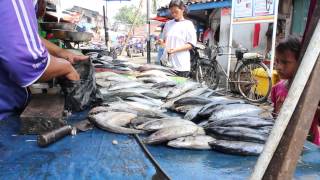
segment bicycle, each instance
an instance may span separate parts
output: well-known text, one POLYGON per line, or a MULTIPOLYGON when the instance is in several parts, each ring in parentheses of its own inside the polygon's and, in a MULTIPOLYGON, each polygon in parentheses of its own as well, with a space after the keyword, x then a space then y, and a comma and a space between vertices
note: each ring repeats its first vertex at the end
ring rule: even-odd
POLYGON ((219 63, 216 58, 218 55, 222 55, 222 47, 217 46, 212 49, 210 54, 210 50, 206 47, 200 46, 195 46, 195 58, 192 65, 193 66, 192 70, 196 72, 193 73, 197 82, 205 84, 210 88, 214 90, 218 87, 220 80, 221 71, 226 78, 229 87, 233 86, 237 92, 238 92, 246 99, 252 102, 262 102, 266 101, 270 93, 272 84, 270 75, 268 67, 261 61, 263 60, 262 56, 256 53, 248 53, 248 49, 236 49, 235 54, 237 61, 233 71, 231 71, 232 75, 229 77, 223 67, 219 63), (264 79, 266 84, 263 88, 263 83, 258 79, 262 76, 264 79))

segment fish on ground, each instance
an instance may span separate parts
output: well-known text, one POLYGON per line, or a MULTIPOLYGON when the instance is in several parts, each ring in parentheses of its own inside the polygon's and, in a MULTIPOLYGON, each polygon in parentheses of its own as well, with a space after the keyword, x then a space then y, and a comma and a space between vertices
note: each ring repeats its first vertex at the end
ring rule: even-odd
POLYGON ((256 106, 248 104, 229 104, 227 105, 220 105, 215 108, 212 113, 209 119, 213 121, 221 119, 224 119, 228 118, 242 115, 255 116, 259 116, 260 113, 264 110, 256 106))
POLYGON ((220 152, 225 153, 239 155, 258 155, 263 151, 264 145, 262 144, 250 142, 237 141, 219 140, 215 140, 210 142, 209 143, 209 144, 212 148, 213 149, 220 152))
POLYGON ((124 112, 117 112, 110 111, 106 112, 103 112, 95 114, 89 115, 89 119, 98 127, 104 130, 115 133, 126 134, 132 134, 143 133, 143 131, 129 128, 125 127, 126 126, 130 123, 131 119, 135 118, 137 115, 132 113, 124 112))
POLYGON ((180 119, 180 118, 175 118, 170 119, 161 119, 150 121, 147 122, 140 125, 135 128, 138 129, 146 131, 156 131, 165 128, 174 126, 191 125, 197 125, 192 122, 187 120, 180 119))
POLYGON ((190 149, 201 150, 206 150, 211 149, 209 142, 215 141, 216 139, 210 136, 204 135, 200 135, 196 136, 190 136, 182 137, 172 140, 167 143, 168 146, 176 148, 190 149))
POLYGON ((235 140, 241 141, 254 142, 263 143, 267 140, 268 136, 265 132, 254 129, 249 128, 245 127, 222 127, 208 126, 210 127, 205 127, 205 131, 209 134, 217 135, 216 136, 220 138, 218 139, 235 140))
POLYGON ((193 125, 183 125, 181 126, 173 126, 165 128, 163 128, 153 133, 144 140, 145 143, 148 144, 158 144, 182 137, 186 136, 195 135, 204 135, 205 133, 203 129, 201 127, 193 125))

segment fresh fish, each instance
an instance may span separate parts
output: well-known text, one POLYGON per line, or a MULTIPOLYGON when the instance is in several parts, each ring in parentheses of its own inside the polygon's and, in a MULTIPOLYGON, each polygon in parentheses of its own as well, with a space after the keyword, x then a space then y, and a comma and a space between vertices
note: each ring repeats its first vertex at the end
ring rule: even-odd
POLYGON ((202 106, 198 106, 190 110, 185 114, 184 119, 191 120, 189 121, 197 122, 198 118, 198 116, 197 116, 199 111, 202 109, 202 106))
POLYGON ((157 83, 152 86, 152 88, 156 88, 156 89, 160 88, 169 87, 175 87, 177 84, 173 81, 167 81, 163 82, 157 83))
POLYGON ((106 105, 110 112, 111 111, 127 112, 137 114, 135 115, 140 116, 154 118, 159 118, 168 117, 168 115, 164 114, 164 113, 157 109, 149 107, 143 107, 136 103, 135 104, 131 104, 128 102, 122 101, 122 100, 120 101, 106 104, 106 105))
POLYGON ((159 70, 161 71, 170 73, 175 74, 174 70, 173 70, 170 68, 168 68, 163 66, 148 64, 144 64, 146 65, 143 65, 136 69, 141 72, 142 72, 150 70, 159 70))
POLYGON ((107 81, 103 79, 97 79, 96 82, 97 85, 101 87, 108 88, 113 85, 115 84, 115 83, 111 81, 107 81))
POLYGON ((183 105, 185 106, 180 106, 172 108, 169 109, 172 109, 173 111, 177 111, 176 112, 185 114, 191 110, 192 110, 198 107, 204 107, 201 105, 183 105))
POLYGON ((167 99, 171 99, 181 95, 188 91, 192 90, 199 87, 200 85, 199 83, 191 82, 193 81, 188 81, 188 82, 181 84, 180 84, 168 94, 167 99))
POLYGON ((148 131, 156 131, 165 128, 174 126, 191 125, 197 125, 192 122, 187 120, 179 119, 158 119, 160 120, 149 121, 138 126, 135 128, 138 129, 148 131))
POLYGON ((167 76, 172 76, 173 74, 166 72, 165 72, 158 70, 148 70, 150 71, 145 71, 136 76, 137 78, 144 77, 162 77, 167 78, 167 76))
POLYGON ((138 78, 139 81, 146 83, 154 83, 152 84, 164 82, 171 81, 167 76, 167 78, 161 77, 141 77, 143 78, 138 78))
POLYGON ((128 78, 123 76, 117 75, 119 76, 110 76, 103 78, 108 81, 123 82, 131 82, 133 79, 128 78))
POLYGON ((227 105, 221 105, 217 106, 210 116, 209 120, 216 121, 214 120, 224 119, 237 116, 243 115, 254 116, 258 116, 264 110, 256 106, 248 104, 229 104, 227 105))
POLYGON ((175 98, 169 100, 160 107, 165 108, 170 108, 173 104, 176 101, 182 98, 192 96, 196 96, 204 92, 207 88, 197 88, 197 89, 187 92, 175 98))
POLYGON ((96 126, 104 130, 111 132, 125 134, 130 134, 143 133, 143 131, 134 129, 127 128, 124 126, 126 126, 130 123, 131 119, 135 118, 137 115, 132 113, 122 112, 115 112, 109 111, 107 112, 103 112, 96 114, 90 115, 89 118, 96 126))
POLYGON ((198 115, 201 117, 210 117, 212 113, 213 112, 217 110, 217 108, 221 107, 221 105, 236 104, 243 103, 243 101, 241 100, 234 100, 226 99, 227 98, 215 101, 211 101, 213 102, 207 104, 199 111, 198 115))
POLYGON ((163 128, 155 132, 149 136, 145 139, 145 143, 150 144, 158 144, 182 137, 186 136, 195 135, 204 135, 205 133, 203 129, 203 128, 193 125, 185 125, 181 126, 172 126, 167 128, 163 128))
POLYGON ((111 91, 107 92, 109 93, 103 94, 103 98, 106 99, 110 98, 119 97, 122 99, 125 99, 129 97, 139 97, 144 98, 145 96, 141 94, 133 92, 124 92, 112 91, 110 92, 111 91))
POLYGON ((88 112, 88 116, 96 114, 103 112, 108 112, 109 110, 110 109, 106 106, 98 106, 93 108, 88 112))
POLYGON ((130 123, 134 127, 136 128, 138 126, 149 121, 157 120, 160 118, 153 118, 141 116, 136 116, 138 117, 133 118, 130 123))
POLYGON ((162 99, 166 98, 166 97, 168 94, 168 92, 162 91, 155 89, 150 90, 152 91, 141 93, 151 98, 158 99, 162 99))
POLYGON ((245 127, 222 127, 208 126, 210 127, 205 127, 205 129, 207 133, 217 135, 219 138, 220 139, 235 140, 251 142, 255 142, 264 143, 266 140, 268 136, 268 135, 261 131, 245 127))
POLYGON ((213 101, 211 100, 210 99, 197 96, 192 96, 190 97, 185 97, 178 100, 174 102, 174 106, 176 107, 181 106, 188 104, 189 105, 205 105, 213 101))
POLYGON ((262 144, 250 142, 237 141, 219 140, 214 140, 216 141, 209 142, 209 144, 212 148, 213 149, 217 151, 230 154, 243 155, 258 155, 263 151, 264 145, 262 144))
POLYGON ((144 87, 133 87, 131 88, 127 88, 116 90, 114 91, 117 92, 124 92, 128 93, 132 92, 141 94, 149 92, 152 92, 152 90, 144 87))
POLYGON ((146 105, 158 107, 162 105, 164 103, 160 100, 154 99, 153 98, 143 97, 129 97, 125 99, 129 100, 141 103, 141 104, 145 104, 146 105))
POLYGON ((138 82, 134 81, 130 82, 121 82, 117 84, 116 84, 110 88, 108 89, 111 91, 113 91, 121 89, 131 88, 138 87, 142 86, 142 84, 138 82))
POLYGON ((258 127, 269 126, 273 126, 274 123, 272 121, 263 119, 259 117, 241 116, 237 116, 239 117, 233 117, 226 119, 219 120, 211 122, 210 124, 214 126, 221 126, 226 127, 230 126, 245 127, 252 127, 250 128, 258 127))
POLYGON ((209 142, 215 141, 216 139, 210 136, 203 135, 199 135, 197 136, 191 136, 181 137, 174 140, 169 141, 167 144, 168 146, 176 148, 193 149, 202 150, 206 150, 211 149, 209 142))

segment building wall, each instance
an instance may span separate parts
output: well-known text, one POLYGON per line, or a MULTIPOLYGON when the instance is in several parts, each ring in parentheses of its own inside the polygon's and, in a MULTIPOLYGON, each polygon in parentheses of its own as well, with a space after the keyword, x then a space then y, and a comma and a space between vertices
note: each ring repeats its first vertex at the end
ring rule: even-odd
POLYGON ((294 0, 293 3, 293 16, 292 23, 291 32, 296 35, 303 36, 304 30, 306 25, 308 13, 310 2, 310 0, 294 0))

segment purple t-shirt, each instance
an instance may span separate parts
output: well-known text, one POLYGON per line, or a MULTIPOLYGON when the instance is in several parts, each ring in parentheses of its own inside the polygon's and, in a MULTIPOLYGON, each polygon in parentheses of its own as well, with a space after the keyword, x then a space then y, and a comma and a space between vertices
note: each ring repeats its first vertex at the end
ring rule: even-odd
POLYGON ((31 0, 4 0, 0 2, 0 15, 1 19, 0 28, 0 40, 1 38, 0 47, 0 120, 24 108, 28 100, 29 95, 26 87, 32 84, 40 78, 48 65, 50 60, 47 50, 42 43, 38 34, 38 29, 36 15, 34 8, 33 1, 31 0))

